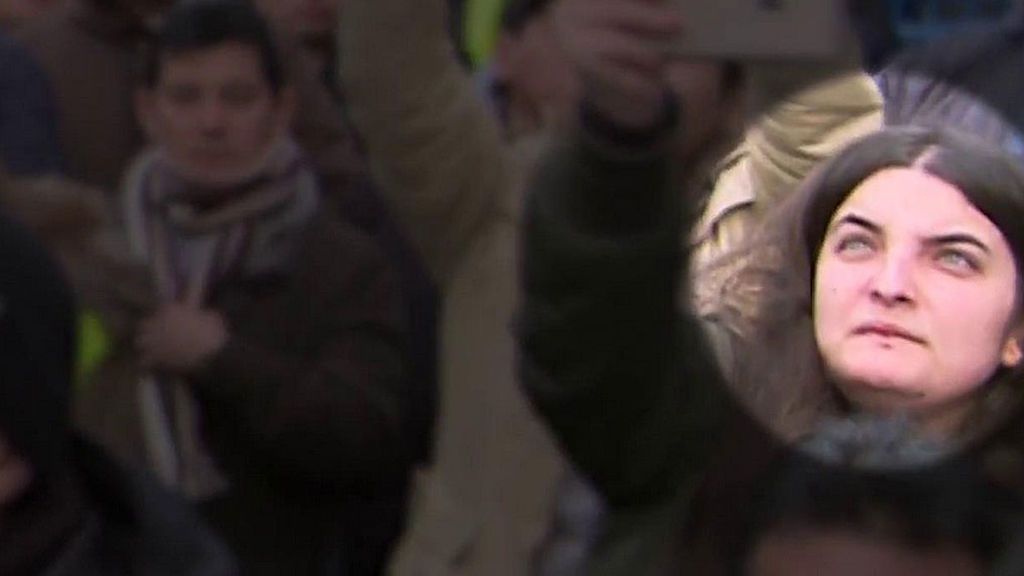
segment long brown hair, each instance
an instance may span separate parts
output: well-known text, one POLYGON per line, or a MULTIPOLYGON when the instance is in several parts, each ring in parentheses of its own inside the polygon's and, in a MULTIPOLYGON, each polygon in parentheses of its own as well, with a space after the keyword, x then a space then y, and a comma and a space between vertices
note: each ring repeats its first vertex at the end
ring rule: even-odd
MULTIPOLYGON (((979 140, 939 129, 905 126, 882 130, 855 142, 814 171, 801 186, 769 215, 749 243, 714 266, 727 272, 713 316, 736 336, 732 366, 725 367, 738 399, 768 428, 789 441, 810 432, 825 415, 846 413, 851 409, 829 380, 815 341, 812 311, 814 266, 832 215, 853 189, 872 174, 890 167, 915 167, 959 188, 971 204, 996 225, 1010 246, 1016 263, 1018 315, 1024 298, 1024 173, 1005 153, 979 140)), ((986 425, 1006 420, 991 417, 993 409, 1005 415, 1017 404, 1024 389, 1024 370, 1001 370, 986 384, 979 407, 984 409, 986 425)), ((969 437, 982 433, 978 427, 971 427, 969 437)))

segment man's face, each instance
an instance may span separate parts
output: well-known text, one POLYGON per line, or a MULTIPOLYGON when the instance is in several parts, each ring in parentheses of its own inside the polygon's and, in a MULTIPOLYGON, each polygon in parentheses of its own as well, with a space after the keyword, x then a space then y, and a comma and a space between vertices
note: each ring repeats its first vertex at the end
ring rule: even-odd
POLYGON ((532 18, 523 29, 515 33, 503 32, 496 47, 494 72, 497 81, 508 88, 509 114, 513 121, 524 125, 515 128, 524 129, 538 128, 563 120, 571 113, 581 90, 579 75, 558 39, 551 10, 532 18))
POLYGON ((689 158, 704 147, 723 128, 723 117, 728 117, 734 112, 735 100, 725 93, 723 86, 725 64, 712 59, 681 57, 673 57, 668 66, 667 75, 668 88, 680 99, 682 115, 683 139, 680 143, 679 155, 683 158, 689 158))
POLYGON ((173 166, 188 180, 204 186, 225 186, 235 184, 253 175, 262 164, 270 148, 286 131, 291 114, 292 96, 288 88, 275 95, 266 77, 258 48, 238 42, 228 42, 208 48, 163 57, 160 74, 154 89, 142 89, 137 96, 137 109, 141 120, 153 144, 163 149, 173 166))

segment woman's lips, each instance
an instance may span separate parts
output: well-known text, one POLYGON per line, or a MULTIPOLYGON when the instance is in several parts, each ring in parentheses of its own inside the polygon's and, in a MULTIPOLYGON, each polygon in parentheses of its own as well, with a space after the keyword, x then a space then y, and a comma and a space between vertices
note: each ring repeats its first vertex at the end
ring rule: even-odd
POLYGON ((896 338, 905 340, 919 344, 924 344, 925 340, 921 337, 906 329, 896 324, 883 322, 870 322, 859 325, 854 331, 854 335, 870 335, 879 336, 885 338, 896 338))

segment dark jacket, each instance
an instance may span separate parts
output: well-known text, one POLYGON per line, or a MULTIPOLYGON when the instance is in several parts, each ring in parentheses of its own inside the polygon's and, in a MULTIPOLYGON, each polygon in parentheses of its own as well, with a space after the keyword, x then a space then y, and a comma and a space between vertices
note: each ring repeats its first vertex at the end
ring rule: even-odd
POLYGON ((716 360, 718 354, 697 317, 679 312, 676 302, 679 264, 686 258, 680 246, 681 212, 668 161, 658 146, 623 150, 587 138, 557 151, 539 172, 529 204, 524 247, 524 301, 518 327, 521 346, 520 376, 531 398, 572 458, 609 502, 608 532, 593 561, 591 574, 649 574, 666 572, 693 496, 713 455, 730 404, 716 360))
POLYGON ((205 432, 211 450, 233 483, 228 495, 203 506, 211 522, 222 531, 250 574, 316 574, 329 560, 324 554, 338 554, 351 574, 369 574, 382 561, 401 516, 410 451, 406 430, 410 399, 405 378, 405 311, 397 282, 375 245, 362 235, 325 215, 311 225, 291 273, 281 277, 239 278, 214 294, 210 305, 226 315, 233 334, 228 344, 200 371, 188 377, 204 412, 205 432))
MULTIPOLYGON (((410 456, 409 383, 405 376, 406 311, 398 282, 374 242, 324 211, 309 224, 286 271, 258 276, 237 274, 221 282, 206 304, 226 316, 231 336, 227 345, 201 368, 185 377, 199 404, 205 442, 230 483, 227 493, 201 504, 205 517, 237 555, 245 574, 323 574, 327 565, 344 574, 376 574, 399 530, 404 511, 410 456)), ((129 342, 124 342, 78 399, 77 416, 91 434, 123 460, 148 467, 136 389, 140 372, 129 342)))
MULTIPOLYGON (((18 38, 41 65, 52 83, 56 106, 59 145, 65 159, 67 174, 71 179, 101 188, 113 197, 132 158, 141 150, 145 139, 135 118, 132 96, 137 83, 135 72, 151 32, 116 3, 97 0, 71 0, 64 6, 18 30, 18 38)), ((322 85, 312 69, 285 43, 281 43, 298 101, 292 127, 294 135, 313 160, 326 200, 344 219, 370 234, 383 248, 389 261, 396 267, 409 298, 408 321, 411 325, 412 370, 410 383, 415 386, 417 434, 420 438, 419 457, 428 459, 436 393, 436 332, 437 296, 427 274, 377 192, 368 185, 353 132, 345 120, 345 113, 322 85)))

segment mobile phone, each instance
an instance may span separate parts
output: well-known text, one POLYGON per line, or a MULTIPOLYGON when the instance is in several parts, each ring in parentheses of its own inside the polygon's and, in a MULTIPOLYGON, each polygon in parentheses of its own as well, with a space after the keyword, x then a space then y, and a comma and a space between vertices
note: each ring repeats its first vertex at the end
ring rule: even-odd
POLYGON ((849 22, 845 0, 676 0, 683 14, 684 31, 671 49, 677 55, 748 61, 825 61, 838 57, 843 50, 848 50, 849 22))

